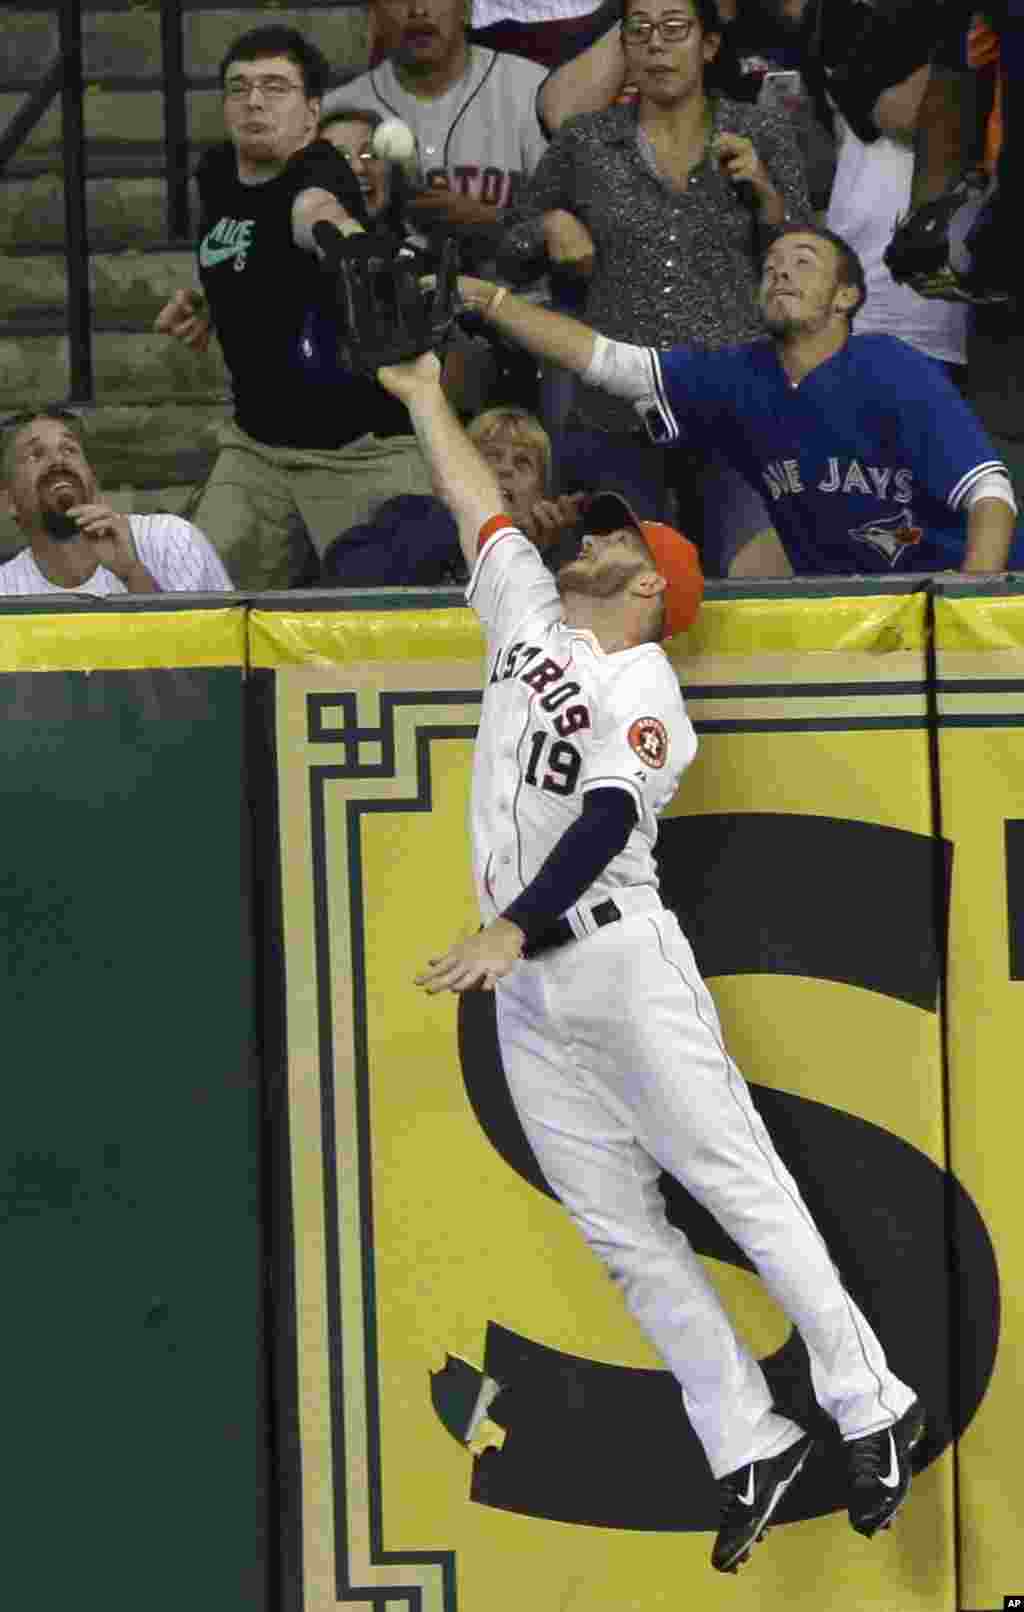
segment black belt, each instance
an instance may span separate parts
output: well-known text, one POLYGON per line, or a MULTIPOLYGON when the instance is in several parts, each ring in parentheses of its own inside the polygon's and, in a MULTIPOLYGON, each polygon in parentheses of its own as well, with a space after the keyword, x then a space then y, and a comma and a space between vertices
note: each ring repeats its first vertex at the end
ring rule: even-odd
MULTIPOLYGON (((577 939, 568 920, 563 917, 539 933, 525 945, 522 955, 525 959, 530 960, 567 944, 577 939)), ((613 899, 609 898, 591 908, 591 918, 599 929, 621 920, 622 913, 613 899)))

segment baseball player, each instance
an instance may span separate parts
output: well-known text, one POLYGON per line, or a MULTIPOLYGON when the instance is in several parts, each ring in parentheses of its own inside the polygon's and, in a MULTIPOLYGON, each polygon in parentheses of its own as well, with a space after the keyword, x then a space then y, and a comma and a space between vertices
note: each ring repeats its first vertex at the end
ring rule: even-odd
POLYGON ((863 268, 848 244, 828 230, 798 225, 778 233, 763 258, 759 305, 770 339, 707 352, 679 346, 662 351, 602 337, 581 323, 529 304, 487 281, 462 278, 459 291, 485 320, 532 351, 574 370, 591 384, 633 401, 653 438, 669 445, 681 438, 717 451, 754 487, 764 494, 790 567, 798 573, 933 572, 955 567, 988 574, 1006 569, 1017 512, 1009 475, 976 417, 938 365, 891 336, 851 334, 851 322, 864 296, 863 268))
POLYGON ((666 1217, 657 1177, 666 1168, 708 1209, 753 1261, 767 1287, 798 1327, 809 1352, 814 1390, 849 1444, 849 1520, 866 1537, 889 1524, 909 1489, 911 1451, 924 1429, 924 1407, 889 1368, 878 1340, 847 1292, 725 1046, 715 1007, 677 920, 660 902, 653 852, 658 816, 672 799, 698 744, 662 643, 695 616, 701 585, 691 545, 666 526, 637 521, 616 494, 598 494, 585 515, 581 553, 552 576, 527 538, 502 513, 498 482, 443 400, 434 355, 378 370, 380 381, 406 404, 439 489, 455 516, 470 575, 467 596, 486 630, 487 664, 472 788, 473 855, 482 929, 432 960, 416 982, 429 992, 494 988, 503 1065, 521 1122, 551 1186, 619 1285, 628 1306, 680 1384, 684 1405, 722 1490, 723 1516, 711 1558, 714 1568, 733 1572, 745 1560, 813 1449, 806 1431, 775 1411, 762 1369, 736 1334, 700 1261, 666 1217))

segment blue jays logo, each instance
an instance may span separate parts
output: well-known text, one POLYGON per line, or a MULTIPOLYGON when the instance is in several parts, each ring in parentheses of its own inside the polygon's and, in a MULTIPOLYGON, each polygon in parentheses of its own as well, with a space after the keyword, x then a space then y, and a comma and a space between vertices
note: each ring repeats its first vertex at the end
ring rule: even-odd
POLYGON ((849 534, 855 541, 865 543, 886 559, 891 567, 895 567, 905 550, 920 543, 924 534, 922 527, 914 523, 912 511, 908 509, 892 516, 876 518, 859 527, 849 529, 849 534))

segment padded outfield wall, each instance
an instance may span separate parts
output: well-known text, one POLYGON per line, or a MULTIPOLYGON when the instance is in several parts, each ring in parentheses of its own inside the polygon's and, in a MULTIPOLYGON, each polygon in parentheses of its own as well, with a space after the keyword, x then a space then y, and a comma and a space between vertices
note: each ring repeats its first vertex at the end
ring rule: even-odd
POLYGON ((60 611, 4 601, 0 626, 0 975, 3 979, 3 1078, 0 1082, 0 1357, 3 1361, 3 1542, 0 1602, 13 1612, 80 1608, 262 1612, 269 1607, 275 1530, 270 1477, 260 1159, 260 1077, 255 1025, 251 852, 245 765, 246 610, 217 603, 156 601, 143 611, 115 610, 103 601, 61 601, 60 611))
POLYGON ((803 1347, 740 1253, 684 1192, 666 1183, 670 1217, 697 1246, 784 1407, 821 1428, 823 1442, 765 1547, 735 1581, 710 1572, 716 1496, 675 1388, 545 1185, 508 1101, 488 997, 425 999, 411 983, 425 957, 475 925, 465 804, 480 699, 481 635, 457 595, 280 595, 239 602, 10 608, 0 668, 11 994, 20 1081, 7 1081, 8 1237, 19 1380, 62 1385, 51 1415, 26 1393, 11 1420, 12 1461, 40 1474, 20 1499, 7 1582, 33 1584, 43 1535, 66 1510, 90 1551, 47 1565, 57 1605, 102 1584, 105 1607, 436 1612, 638 1612, 687 1604, 863 1612, 987 1612, 1020 1588, 1015 1388, 1020 1315, 1013 1193, 1017 981, 1024 967, 1024 845, 1018 843, 1024 764, 1024 602, 1012 584, 931 586, 909 580, 878 584, 718 586, 674 657, 702 743, 660 835, 661 878, 714 992, 732 1049, 852 1291, 931 1413, 922 1470, 899 1526, 868 1544, 845 1522, 841 1447, 812 1404, 803 1347), (484 1375, 501 1387, 472 1449, 451 1432, 484 1375), (69 1292, 81 1309, 87 1287, 94 1301, 84 1351, 57 1324, 69 1292), (142 1534, 128 1553, 98 1515, 114 1501, 142 1534), (71 1454, 57 1501, 42 1487, 67 1427, 71 1454), (180 1504, 187 1450, 189 1550, 182 1566, 180 1504), (55 1278, 40 1307, 39 1261, 55 1278))

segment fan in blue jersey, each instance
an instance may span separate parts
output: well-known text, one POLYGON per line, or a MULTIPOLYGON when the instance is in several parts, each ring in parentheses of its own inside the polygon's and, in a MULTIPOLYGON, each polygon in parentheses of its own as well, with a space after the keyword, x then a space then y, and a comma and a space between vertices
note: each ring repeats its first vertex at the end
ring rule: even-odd
POLYGON ((590 383, 633 401, 655 440, 715 449, 766 497, 787 558, 796 572, 830 574, 959 569, 986 573, 1006 570, 1017 513, 1009 475, 973 412, 936 363, 888 335, 851 335, 851 322, 864 297, 863 271, 855 253, 830 231, 798 226, 777 235, 764 257, 759 301, 768 337, 713 352, 681 347, 663 351, 608 340, 579 324, 471 279, 459 281, 463 300, 531 351, 572 368, 590 383))

